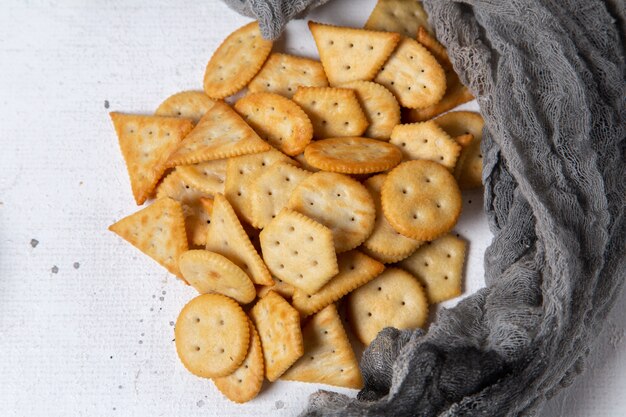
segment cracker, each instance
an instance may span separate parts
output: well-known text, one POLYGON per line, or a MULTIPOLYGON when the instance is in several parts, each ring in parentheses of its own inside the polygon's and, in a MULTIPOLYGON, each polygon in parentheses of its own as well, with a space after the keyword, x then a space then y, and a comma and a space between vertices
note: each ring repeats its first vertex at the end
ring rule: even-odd
POLYGON ((211 216, 213 208, 213 199, 211 198, 202 198, 202 196, 199 200, 204 210, 208 213, 209 217, 211 216))
POLYGON ((130 115, 113 112, 110 115, 117 134, 120 148, 126 164, 134 198, 138 205, 143 204, 153 191, 166 169, 166 162, 169 157, 177 148, 183 139, 193 129, 193 121, 188 119, 172 118, 167 117, 130 115))
POLYGON ((385 269, 383 264, 356 250, 353 250, 339 255, 337 259, 339 271, 335 276, 314 294, 309 294, 298 289, 294 289, 292 304, 300 313, 302 317, 306 317, 319 311, 335 302, 355 289, 370 281, 380 274, 385 269))
POLYGON ((206 67, 204 78, 204 91, 210 97, 216 99, 222 99, 239 91, 257 74, 270 53, 273 43, 264 39, 261 35, 258 22, 254 21, 240 28, 228 36, 213 54, 206 67))
POLYGON ((400 123, 401 116, 400 107, 394 95, 382 85, 369 81, 354 81, 340 85, 341 87, 354 90, 361 106, 367 117, 369 125, 363 136, 381 140, 388 140, 392 130, 395 125, 400 123))
POLYGON ((260 391, 263 384, 264 376, 264 368, 263 353, 260 338, 256 329, 250 319, 248 319, 250 331, 250 345, 246 357, 240 367, 231 374, 227 376, 217 378, 213 378, 213 382, 220 392, 233 402, 242 403, 249 401, 256 397, 260 391))
POLYGON ((319 169, 314 167, 307 162, 304 155, 304 151, 303 153, 297 155, 293 157, 293 160, 297 162, 302 168, 310 172, 316 172, 320 171, 319 169))
POLYGON ((426 323, 428 316, 428 302, 423 288, 416 278, 409 273, 397 268, 388 268, 383 273, 373 280, 352 292, 348 298, 347 304, 348 314, 351 326, 357 336, 365 345, 369 345, 375 338, 379 331, 387 327, 394 327, 400 330, 422 328, 426 323))
POLYGON ((257 291, 257 296, 261 298, 265 297, 271 290, 277 293, 281 296, 286 299, 290 299, 294 296, 295 287, 283 281, 279 278, 273 277, 275 284, 271 286, 260 286, 257 291))
POLYGON ((466 241, 449 234, 441 237, 421 247, 413 254, 401 262, 400 266, 413 274, 422 284, 425 288, 429 302, 435 304, 461 295, 463 270, 467 246, 466 241))
POLYGON ((252 180, 249 202, 252 212, 252 225, 258 228, 263 228, 285 207, 292 192, 301 181, 308 177, 312 173, 285 162, 277 162, 262 172, 256 178, 252 180))
POLYGON ((299 288, 307 293, 312 294, 316 292, 338 272, 337 260, 333 244, 333 236, 329 229, 302 214, 289 210, 283 210, 261 231, 260 236, 263 257, 272 274, 287 283, 299 288))
POLYGON ((474 140, 474 136, 471 134, 465 134, 454 137, 454 140, 463 148, 464 148, 470 145, 474 140))
POLYGON ((371 196, 365 187, 357 181, 341 174, 320 171, 303 180, 294 191, 287 205, 291 209, 297 211, 329 228, 333 234, 335 250, 339 253, 348 251, 358 246, 371 234, 375 220, 375 207, 371 196))
POLYGON ((180 202, 182 207, 185 220, 185 225, 188 241, 194 245, 204 245, 206 242, 206 237, 210 221, 210 216, 201 203, 200 198, 208 198, 210 196, 203 192, 196 189, 187 182, 183 180, 178 170, 174 170, 161 182, 157 188, 156 195, 157 198, 169 197, 180 202))
POLYGON ((414 108, 424 108, 439 102, 444 95, 446 88, 446 78, 444 70, 428 50, 416 41, 408 38, 404 38, 377 75, 374 81, 383 85, 393 93, 403 107, 414 108))
POLYGON ((289 99, 273 93, 261 92, 246 95, 235 103, 234 108, 261 137, 273 146, 288 155, 296 155, 302 152, 313 136, 313 127, 307 115, 296 103, 289 99))
POLYGON ((229 375, 239 367, 247 355, 250 339, 250 331, 247 317, 239 305, 233 300, 220 294, 205 294, 196 297, 184 306, 178 317, 175 328, 175 342, 178 355, 185 368, 195 375, 206 378, 219 377, 229 375))
POLYGON ((434 161, 442 165, 451 170, 453 169, 461 150, 461 146, 444 131, 433 121, 421 122, 423 123, 405 124, 397 125, 392 132, 390 142, 399 148, 404 156, 405 160, 421 159, 434 161))
POLYGON ((472 134, 479 142, 482 138, 482 134, 484 125, 484 121, 481 115, 477 112, 465 111, 452 111, 438 117, 434 120, 443 130, 451 136, 454 137, 466 134, 472 134))
POLYGON ((208 97, 204 92, 198 91, 184 91, 175 94, 167 98, 160 104, 155 113, 158 116, 181 117, 193 120, 196 124, 204 115, 204 114, 212 108, 214 104, 214 100, 208 97))
POLYGON ((156 201, 151 205, 135 213, 120 220, 109 227, 109 229, 155 260, 173 274, 182 278, 178 265, 178 259, 181 253, 187 251, 188 247, 183 211, 180 203, 170 198, 164 198, 156 201))
POLYGON ((443 166, 435 162, 424 160, 417 160, 402 163, 388 174, 381 190, 381 201, 384 215, 393 228, 405 236, 419 240, 431 240, 449 231, 456 223, 460 214, 462 204, 460 190, 452 174, 443 166))
POLYGON ((331 85, 335 86, 346 82, 358 80, 372 80, 390 55, 400 40, 400 34, 328 25, 309 21, 308 25, 316 44, 324 70, 331 85))
POLYGON ((378 0, 365 25, 365 29, 396 32, 412 39, 416 34, 419 26, 423 26, 431 31, 427 15, 422 6, 422 2, 415 0, 378 0))
POLYGON ((212 221, 207 236, 206 250, 219 253, 227 258, 247 273, 250 277, 253 283, 261 285, 272 285, 273 283, 271 276, 266 266, 251 242, 248 236, 241 225, 232 207, 223 195, 219 194, 215 196, 212 212, 212 221))
POLYGON ((318 61, 290 55, 277 53, 272 53, 261 70, 249 84, 247 89, 251 92, 269 92, 279 94, 290 99, 296 91, 298 87, 304 86, 319 87, 325 87, 329 85, 322 64, 318 61))
POLYGON ((217 160, 209 161, 191 165, 184 165, 176 167, 176 171, 185 182, 194 188, 205 193, 210 196, 220 193, 224 193, 224 188, 226 173, 226 159, 219 159, 217 160))
POLYGON ((234 299, 240 303, 246 304, 254 300, 256 296, 256 289, 246 273, 240 268, 222 255, 204 250, 190 250, 182 254, 179 258, 179 267, 185 280, 201 294, 212 293, 219 293, 234 299))
POLYGON ((446 48, 434 37, 422 26, 419 26, 417 33, 417 41, 425 47, 435 57, 442 67, 446 72, 453 70, 452 64, 449 58, 446 48))
POLYGON ((368 126, 368 121, 357 99, 355 92, 349 89, 316 87, 300 87, 293 97, 294 101, 301 107, 308 116, 313 125, 314 137, 318 139, 322 138, 346 136, 358 136, 364 133, 368 126))
POLYGON ((379 174, 368 179, 363 183, 373 197, 376 207, 376 220, 373 232, 363 243, 362 247, 370 255, 384 263, 393 263, 405 258, 415 251, 423 242, 403 236, 394 229, 386 219, 383 213, 380 199, 380 195, 383 184, 387 176, 386 174, 379 174))
POLYGON ((246 155, 228 160, 225 188, 225 195, 235 210, 238 216, 250 224, 253 224, 253 220, 251 200, 251 190, 253 182, 262 170, 269 167, 278 162, 291 162, 290 158, 275 149, 272 149, 266 152, 256 154, 246 155))
POLYGON ((186 165, 247 154, 268 151, 271 147, 257 135, 254 131, 227 103, 217 101, 211 110, 207 112, 193 129, 185 138, 177 149, 167 162, 167 166, 172 167, 179 165, 186 165))
POLYGON ((289 369, 283 375, 280 379, 313 383, 320 383, 354 389, 359 389, 364 385, 358 362, 343 326, 335 305, 330 305, 318 313, 303 327, 302 334, 305 348, 302 357, 289 369))
POLYGON ((272 382, 276 380, 294 363, 303 355, 303 342, 299 315, 297 311, 287 303, 284 299, 271 290, 267 295, 257 302, 250 312, 250 316, 258 331, 261 341, 267 380, 272 382))
POLYGON ((359 137, 342 137, 340 138, 331 138, 317 141, 309 145, 305 150, 305 158, 310 165, 325 171, 349 174, 365 174, 385 171, 394 167, 402 160, 402 152, 395 146, 378 140, 359 137))

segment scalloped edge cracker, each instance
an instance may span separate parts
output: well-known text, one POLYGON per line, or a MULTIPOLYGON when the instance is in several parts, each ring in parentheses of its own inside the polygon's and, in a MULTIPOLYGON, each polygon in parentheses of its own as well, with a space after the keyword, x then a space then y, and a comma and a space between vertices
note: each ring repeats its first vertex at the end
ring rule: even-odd
POLYGON ((435 57, 442 67, 446 72, 454 69, 448 55, 446 48, 434 37, 422 26, 419 26, 417 32, 416 40, 426 48, 435 57))
POLYGON ((390 142, 399 148, 404 156, 405 160, 430 160, 438 163, 444 166, 450 170, 454 169, 456 163, 462 147, 432 120, 426 122, 407 124, 403 124, 395 126, 392 132, 390 142))
POLYGON ((209 161, 191 165, 181 165, 175 169, 183 180, 194 188, 203 192, 210 196, 213 196, 219 193, 224 193, 227 159, 219 159, 217 160, 209 161))
POLYGON ((197 123, 214 105, 215 101, 207 96, 204 92, 198 91, 182 91, 171 96, 166 99, 160 104, 155 112, 155 116, 180 117, 190 119, 197 123))
POLYGON ((423 26, 431 31, 428 21, 428 17, 422 6, 421 1, 411 0, 379 0, 372 11, 364 27, 367 29, 393 32, 397 32, 407 37, 411 38, 415 36, 419 26, 423 26))
POLYGON ((277 293, 281 296, 286 299, 290 299, 294 296, 295 287, 283 281, 279 278, 274 276, 273 278, 275 282, 275 284, 271 286, 259 286, 257 289, 257 297, 261 298, 265 297, 271 290, 277 293))

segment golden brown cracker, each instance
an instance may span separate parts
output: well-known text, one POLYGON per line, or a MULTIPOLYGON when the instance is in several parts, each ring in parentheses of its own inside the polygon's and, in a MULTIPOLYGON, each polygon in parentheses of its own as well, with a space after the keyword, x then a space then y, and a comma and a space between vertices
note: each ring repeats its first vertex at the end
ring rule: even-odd
POLYGON ((314 137, 319 139, 324 138, 346 136, 358 136, 365 132, 368 126, 368 121, 357 99, 355 92, 349 89, 316 87, 300 87, 292 98, 304 111, 308 115, 313 127, 314 137))
POLYGON ((372 80, 382 66, 393 51, 401 37, 396 33, 391 33, 328 25, 309 21, 308 25, 316 44, 326 74, 331 85, 335 86, 346 82, 358 80, 372 80))
POLYGON ((283 281, 279 278, 273 277, 275 284, 271 286, 259 286, 257 289, 257 296, 261 298, 267 295, 271 290, 277 293, 281 296, 286 299, 290 299, 294 296, 295 287, 283 281))
POLYGON ((224 193, 224 188, 226 173, 226 159, 219 159, 217 160, 209 161, 191 165, 184 165, 176 167, 176 171, 185 182, 194 188, 205 193, 210 196, 220 193, 224 193))
POLYGON ((453 70, 446 72, 446 83, 447 87, 444 95, 440 101, 432 105, 422 109, 404 109, 403 118, 409 122, 420 122, 429 120, 438 115, 454 108, 462 104, 473 100, 474 98, 468 88, 463 85, 457 75, 453 70))
POLYGON ((388 174, 381 190, 381 201, 384 215, 393 228, 405 236, 419 240, 431 240, 449 231, 456 223, 460 214, 462 204, 460 191, 456 181, 448 169, 437 163, 425 160, 403 162, 388 174))
POLYGON ((407 37, 412 38, 416 35, 418 27, 423 26, 430 31, 430 26, 428 22, 428 17, 422 6, 422 2, 417 0, 379 0, 369 17, 365 25, 366 29, 383 31, 396 32, 401 34, 407 37))
POLYGON ((208 97, 204 92, 198 91, 184 91, 175 94, 167 98, 160 104, 155 113, 156 116, 179 117, 190 119, 196 123, 214 106, 214 100, 208 97))
POLYGON ((466 134, 472 134, 479 142, 482 138, 482 134, 484 125, 484 121, 481 115, 477 112, 465 111, 452 111, 438 117, 434 120, 443 130, 451 136, 454 137, 466 134))
POLYGON ((164 198, 156 201, 149 206, 135 213, 120 220, 109 227, 109 229, 155 260, 175 275, 182 279, 182 275, 178 267, 178 259, 181 253, 187 251, 188 247, 183 211, 180 203, 170 198, 164 198))
POLYGON ((204 78, 204 92, 213 99, 222 99, 239 91, 257 74, 270 53, 273 43, 264 39, 261 35, 258 22, 254 21, 240 28, 228 36, 213 54, 206 67, 204 78))
POLYGON ((153 116, 146 116, 130 115, 113 112, 110 115, 117 134, 120 148, 126 164, 133 194, 137 205, 143 204, 153 191, 166 169, 166 162, 170 156, 177 148, 183 139, 193 129, 193 121, 188 119, 153 116))
POLYGON ((177 353, 185 368, 195 375, 206 378, 222 377, 230 374, 236 370, 244 360, 247 354, 250 340, 250 331, 247 317, 239 305, 233 300, 220 294, 205 294, 196 297, 186 304, 178 316, 175 328, 175 340, 177 353))
POLYGON ((358 362, 343 326, 335 305, 330 305, 314 316, 307 322, 302 331, 304 350, 302 357, 295 363, 282 375, 281 379, 314 383, 320 383, 348 388, 357 389, 362 388, 363 382, 358 362))
POLYGON ((446 50, 445 47, 422 26, 419 26, 417 33, 417 41, 425 47, 435 57, 442 67, 446 72, 453 70, 453 68, 446 50))
POLYGON ((474 136, 471 134, 465 134, 454 137, 454 140, 463 148, 467 147, 468 146, 474 141, 474 136))
POLYGON ((399 148, 404 156, 405 160, 413 160, 417 159, 430 160, 438 163, 451 170, 453 170, 462 147, 433 121, 427 121, 427 122, 397 125, 392 132, 390 142, 399 148))
POLYGON ((266 296, 260 299, 250 311, 250 316, 256 327, 260 336, 264 359, 266 378, 272 382, 276 380, 294 363, 302 356, 304 349, 299 315, 297 311, 287 303, 284 299, 271 290, 266 296))
POLYGON ((304 151, 303 153, 297 155, 293 157, 293 160, 297 162, 302 168, 310 172, 316 172, 320 171, 319 169, 314 167, 307 162, 304 155, 304 151))

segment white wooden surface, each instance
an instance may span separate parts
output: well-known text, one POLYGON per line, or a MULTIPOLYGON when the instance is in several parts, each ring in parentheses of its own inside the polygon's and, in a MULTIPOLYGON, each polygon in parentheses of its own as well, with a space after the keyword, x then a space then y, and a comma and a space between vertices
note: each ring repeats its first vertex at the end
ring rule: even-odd
MULTIPOLYGON (((185 371, 174 354, 173 323, 183 304, 195 295, 193 290, 183 285, 148 258, 106 230, 109 224, 137 209, 132 200, 128 179, 108 115, 109 110, 149 113, 168 95, 184 89, 200 89, 204 67, 212 52, 226 35, 246 21, 215 0, 152 1, 4 0, 0 12, 0 414, 4 416, 183 416, 296 415, 319 386, 281 381, 266 387, 259 397, 247 405, 235 405, 222 397, 209 381, 196 378, 185 371)), ((589 371, 576 381, 573 388, 549 403, 543 416, 620 416, 626 414, 626 366, 623 313, 626 303, 623 296, 599 341, 599 351, 592 356, 589 371)), ((465 212, 456 230, 471 242, 467 270, 466 295, 482 287, 482 255, 490 237, 481 208, 481 193, 465 194, 465 212)), ((362 25, 373 6, 374 0, 336 0, 314 12, 311 18, 337 24, 362 25)), ((275 49, 315 57, 315 48, 303 21, 291 23, 286 37, 278 42, 275 49)))

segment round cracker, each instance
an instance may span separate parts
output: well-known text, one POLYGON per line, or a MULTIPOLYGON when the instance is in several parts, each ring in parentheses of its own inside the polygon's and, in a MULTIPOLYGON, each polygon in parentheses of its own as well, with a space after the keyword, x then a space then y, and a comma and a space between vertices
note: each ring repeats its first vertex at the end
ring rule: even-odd
POLYGON ((192 299, 182 310, 177 320, 175 328, 175 340, 177 353, 186 369, 195 375, 207 378, 219 377, 229 375, 237 369, 246 357, 250 340, 250 334, 248 320, 243 310, 234 300, 219 294, 205 294, 192 299))
POLYGON ((235 264, 225 257, 217 253, 204 250, 190 250, 182 254, 179 258, 179 267, 186 281, 201 294, 212 293, 217 293, 225 295, 232 298, 241 303, 245 304, 250 302, 256 297, 256 290, 252 282, 244 271, 235 264))
POLYGON ((476 140, 480 141, 482 138, 482 133, 484 125, 484 121, 481 115, 477 112, 465 111, 453 111, 445 114, 434 119, 435 123, 441 127, 446 133, 452 137, 456 137, 466 134, 472 134, 476 140))
POLYGON ((263 384, 264 374, 264 361, 260 338, 254 325, 250 319, 248 320, 250 331, 250 346, 246 357, 240 367, 233 373, 227 376, 213 379, 213 381, 218 390, 229 399, 237 403, 243 403, 249 401, 257 396, 260 391, 263 384))
POLYGON ((435 162, 426 160, 416 160, 402 163, 395 168, 388 174, 381 191, 381 201, 384 215, 394 229, 405 236, 419 240, 432 240, 452 229, 456 223, 460 214, 462 206, 461 193, 456 181, 447 168, 435 162))
POLYGON ((216 102, 208 97, 204 92, 198 91, 184 91, 175 94, 169 97, 162 102, 156 110, 155 115, 159 116, 178 117, 192 119, 196 123, 203 117, 205 113, 211 109, 216 102))
POLYGON ((402 161, 402 153, 396 146, 373 139, 358 137, 342 137, 340 138, 331 138, 317 141, 306 147, 304 155, 308 163, 315 167, 325 171, 349 174, 364 174, 385 171, 394 167, 402 161))
POLYGON ((357 289, 350 294, 347 304, 351 325, 357 336, 364 344, 369 345, 374 339, 379 331, 387 327, 394 327, 398 329, 412 329, 424 326, 428 317, 428 302, 423 288, 414 276, 403 270, 396 268, 389 268, 373 280, 357 289))
POLYGON ((303 180, 293 192, 286 207, 297 211, 331 229, 336 252, 340 253, 353 249, 362 243, 370 234, 374 226, 375 216, 375 208, 373 200, 366 188, 358 182, 342 174, 320 171, 303 180))

